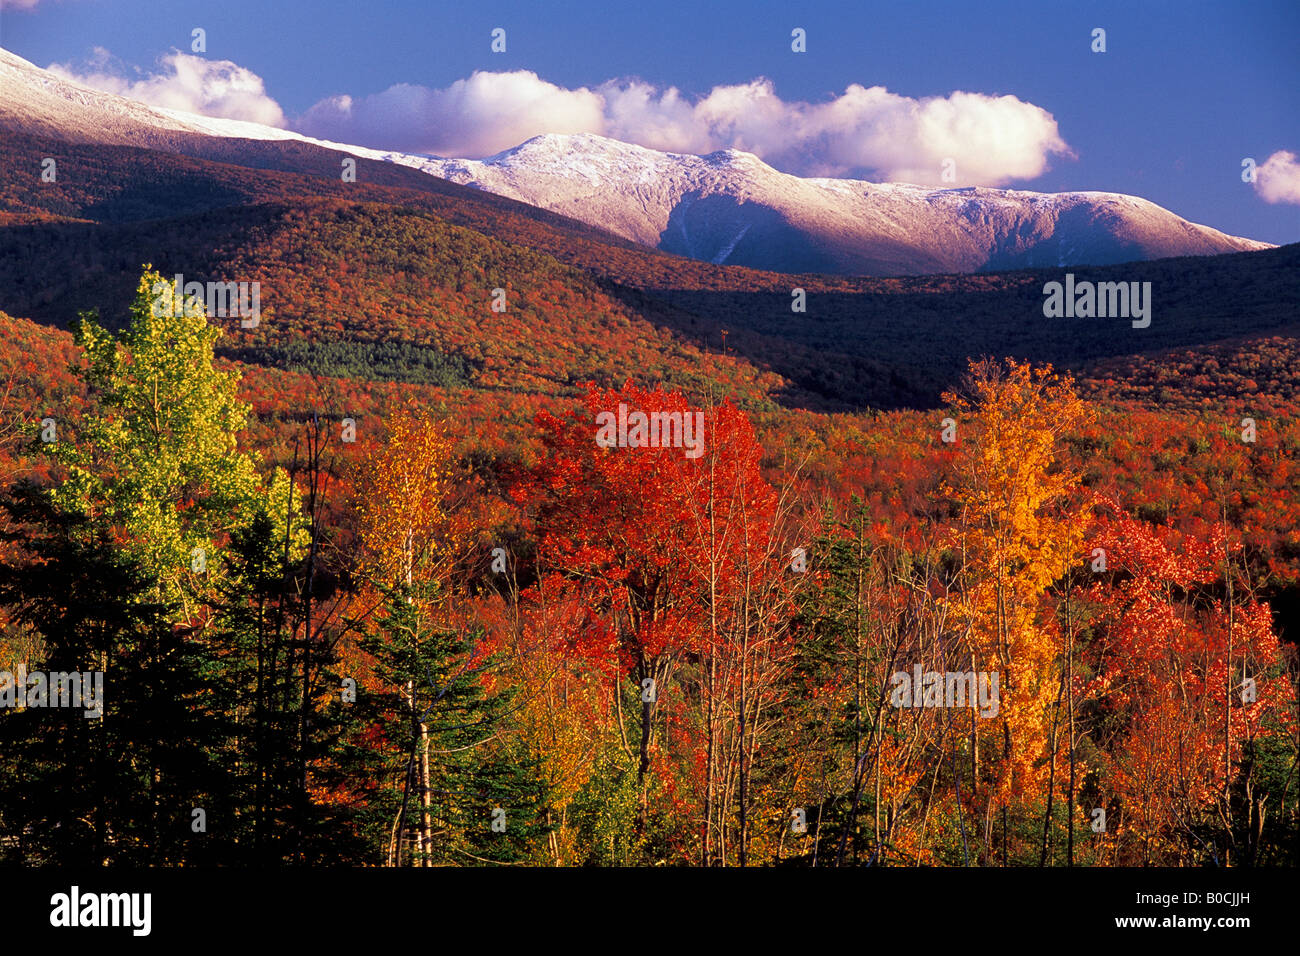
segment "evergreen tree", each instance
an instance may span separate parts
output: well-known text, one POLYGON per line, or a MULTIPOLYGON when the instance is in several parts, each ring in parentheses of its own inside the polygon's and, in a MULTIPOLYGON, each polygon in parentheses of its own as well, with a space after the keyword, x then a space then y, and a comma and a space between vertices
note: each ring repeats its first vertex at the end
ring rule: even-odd
MULTIPOLYGON (((229 859, 243 849, 248 828, 263 837, 281 821, 265 809, 273 801, 259 782, 270 775, 299 822, 307 815, 305 734, 283 733, 285 725, 302 728, 311 699, 298 678, 313 665, 305 651, 292 654, 292 621, 286 628, 284 599, 266 616, 268 593, 295 593, 292 572, 305 553, 299 496, 282 470, 261 485, 253 457, 237 449, 248 408, 236 399, 237 374, 213 368, 213 344, 221 332, 207 324, 197 300, 173 310, 172 288, 146 266, 125 331, 115 336, 85 314, 74 329, 87 361, 78 367, 93 403, 69 439, 38 447, 55 459, 50 488, 18 487, 6 507, 17 523, 0 577, 4 603, 44 647, 45 669, 102 671, 107 702, 104 718, 89 722, 76 711, 26 711, 3 724, 19 786, 4 793, 5 828, 34 834, 30 852, 38 857, 156 862, 229 859), (79 780, 50 795, 70 773, 79 780), (260 703, 275 698, 271 716, 260 703), (286 783, 286 768, 300 768, 286 783), (83 765, 94 774, 68 770, 83 765)), ((328 747, 327 737, 312 736, 313 757, 328 747)))
POLYGON ((547 830, 544 820, 546 796, 539 769, 516 735, 510 732, 511 695, 486 692, 482 677, 498 663, 476 636, 463 636, 452 629, 426 624, 427 609, 438 602, 437 585, 394 588, 388 597, 376 631, 363 640, 363 647, 374 656, 381 689, 367 700, 386 744, 381 764, 375 768, 380 782, 371 807, 389 821, 383 858, 392 865, 407 860, 417 865, 523 862, 536 859, 543 851, 547 830))
MULTIPOLYGON (((170 624, 174 609, 153 599, 155 581, 99 527, 84 515, 64 513, 42 490, 23 484, 1 505, 13 521, 2 540, 23 545, 25 560, 0 562, 0 602, 10 608, 13 619, 41 636, 44 656, 28 665, 47 674, 75 672, 99 677, 98 707, 83 697, 81 707, 30 707, 0 715, 0 818, 6 831, 19 837, 18 855, 23 862, 69 864, 214 862, 230 857, 232 812, 222 757, 230 736, 211 656, 189 629, 170 624), (202 810, 206 832, 195 833, 195 809, 202 810)), ((97 680, 92 676, 79 685, 88 698, 97 680)))

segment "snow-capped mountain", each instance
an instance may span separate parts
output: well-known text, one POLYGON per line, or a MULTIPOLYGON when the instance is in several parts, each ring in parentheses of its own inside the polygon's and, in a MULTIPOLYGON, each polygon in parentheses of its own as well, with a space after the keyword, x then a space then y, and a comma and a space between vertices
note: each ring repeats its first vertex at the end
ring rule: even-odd
POLYGON ((88 143, 170 149, 178 142, 178 136, 201 136, 269 141, 293 141, 310 143, 368 158, 378 159, 393 155, 387 152, 318 140, 287 130, 239 120, 216 119, 175 110, 149 106, 138 101, 71 82, 0 47, 0 128, 76 143, 88 143))
POLYGON ((749 153, 729 149, 701 156, 664 153, 592 135, 545 135, 485 160, 432 160, 411 164, 435 175, 520 200, 600 226, 638 242, 699 259, 784 271, 816 271, 888 275, 1094 264, 1269 248, 1268 244, 1235 237, 1187 221, 1142 198, 1106 192, 1045 193, 977 187, 943 189, 827 178, 802 178, 777 171, 749 153))
POLYGON ((192 153, 194 137, 218 137, 225 141, 299 141, 368 159, 388 161, 560 213, 643 244, 698 259, 789 272, 895 275, 1102 264, 1176 256, 1203 255, 1270 248, 1270 244, 1232 236, 1188 221, 1143 198, 1107 192, 1046 193, 977 187, 939 189, 910 185, 795 176, 775 170, 750 153, 728 149, 702 156, 662 152, 590 134, 540 136, 484 160, 446 159, 317 140, 282 129, 155 108, 68 82, 0 49, 0 127, 72 141, 119 144, 192 153))

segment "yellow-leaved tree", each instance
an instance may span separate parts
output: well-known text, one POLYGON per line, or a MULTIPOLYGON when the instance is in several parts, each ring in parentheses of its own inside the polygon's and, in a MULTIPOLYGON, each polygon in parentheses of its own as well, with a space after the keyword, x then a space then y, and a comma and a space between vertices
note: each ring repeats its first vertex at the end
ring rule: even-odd
POLYGON ((428 414, 403 408, 389 421, 387 441, 368 455, 361 470, 357 501, 359 534, 367 555, 365 565, 376 584, 385 589, 437 580, 445 571, 456 545, 445 506, 452 487, 452 446, 443 426, 428 414))
POLYGON ((974 781, 987 783, 986 832, 990 832, 993 807, 1003 808, 1003 845, 1005 854, 1006 806, 1014 794, 1021 802, 1041 789, 1048 732, 1048 711, 1058 691, 1057 655, 1061 645, 1048 591, 1080 552, 1083 527, 1071 498, 1080 476, 1062 466, 1057 454, 1061 440, 1089 422, 1091 413, 1075 393, 1071 379, 1055 375, 1049 367, 1032 368, 1027 362, 972 361, 962 393, 944 395, 958 424, 958 448, 954 473, 945 486, 960 510, 950 543, 961 566, 958 617, 972 668, 999 674, 999 704, 996 715, 988 720, 972 711, 969 745, 974 781), (986 760, 981 770, 981 746, 986 760))
POLYGON ((178 299, 172 285, 146 264, 125 328, 117 335, 100 325, 92 312, 83 314, 74 326, 74 342, 84 350, 84 362, 73 369, 87 383, 91 406, 73 442, 55 442, 48 450, 68 468, 64 479, 50 494, 61 508, 86 516, 111 530, 120 548, 134 558, 155 583, 155 596, 177 606, 181 620, 191 620, 225 569, 218 554, 236 532, 249 528, 260 513, 269 518, 279 541, 289 535, 295 556, 305 544, 303 528, 284 529, 297 510, 297 495, 283 469, 276 469, 264 480, 258 476, 258 456, 240 446, 239 437, 246 425, 250 407, 238 398, 239 372, 216 366, 213 349, 223 331, 208 322, 200 298, 178 299))

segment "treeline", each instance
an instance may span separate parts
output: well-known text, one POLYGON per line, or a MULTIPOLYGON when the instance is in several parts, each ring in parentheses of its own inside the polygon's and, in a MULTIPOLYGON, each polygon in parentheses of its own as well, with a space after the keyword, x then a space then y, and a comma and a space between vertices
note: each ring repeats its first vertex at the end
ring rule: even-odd
POLYGON ((467 387, 471 384, 476 370, 461 357, 444 354, 434 349, 405 342, 298 341, 279 345, 246 346, 222 349, 220 355, 239 361, 319 376, 385 381, 395 381, 449 388, 467 387))
POLYGON ((1194 524, 1144 521, 1079 468, 1070 444, 1095 431, 1097 411, 1047 368, 975 362, 935 423, 927 469, 887 461, 883 432, 842 453, 834 488, 798 457, 774 469, 748 415, 730 402, 629 385, 589 388, 578 406, 535 415, 532 451, 491 463, 458 454, 452 427, 424 409, 402 408, 354 433, 337 416, 302 415, 284 465, 270 468, 241 439, 248 419, 233 372, 212 365, 218 331, 199 315, 154 317, 147 273, 120 335, 84 316, 75 333, 88 405, 73 421, 29 427, 31 476, 10 486, 0 520, 0 671, 103 674, 103 714, 37 705, 0 711, 0 856, 14 863, 486 865, 1294 865, 1299 827, 1295 660, 1279 635, 1237 521, 1251 444, 1223 445, 1194 524), (703 454, 623 434, 613 449, 594 441, 596 416, 620 407, 702 423, 703 454))

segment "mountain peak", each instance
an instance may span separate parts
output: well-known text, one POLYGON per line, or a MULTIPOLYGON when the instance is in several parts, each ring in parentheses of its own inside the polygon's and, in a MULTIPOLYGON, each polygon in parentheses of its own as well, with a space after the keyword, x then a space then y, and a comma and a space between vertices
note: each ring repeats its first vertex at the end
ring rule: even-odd
POLYGON ((1045 193, 980 186, 935 187, 831 178, 803 178, 774 169, 753 153, 733 148, 697 155, 663 152, 591 133, 539 135, 485 160, 430 161, 421 166, 426 172, 542 207, 612 231, 637 242, 696 258, 786 272, 811 271, 882 275, 966 272, 1027 267, 1106 264, 1179 255, 1205 255, 1270 247, 1188 222, 1142 198, 1095 191, 1045 193))
POLYGON ((496 162, 504 158, 519 155, 535 155, 548 153, 620 155, 656 155, 675 156, 680 154, 665 153, 635 144, 592 133, 546 133, 533 136, 519 144, 481 160, 486 163, 496 162))
MULTIPOLYGON (((590 133, 544 133, 482 160, 448 159, 317 140, 288 130, 162 109, 72 83, 0 48, 0 127, 69 141, 121 144, 185 152, 196 135, 227 142, 294 140, 364 158, 387 161, 553 211, 653 247, 717 263, 733 263, 775 271, 886 275, 963 272, 1045 266, 1096 265, 1180 255, 1206 255, 1271 247, 1189 222, 1144 199, 1107 192, 1041 193, 976 186, 944 188, 798 176, 776 170, 753 153, 733 148, 697 155, 662 151, 590 133)), ((248 143, 250 158, 260 148, 248 143)))

